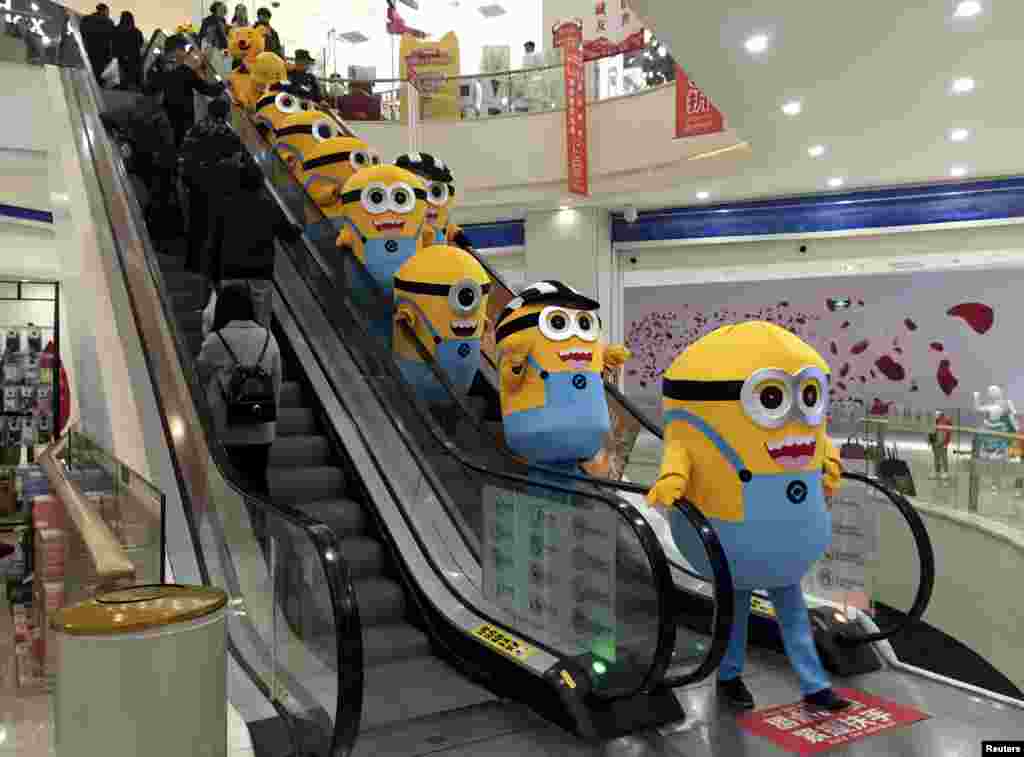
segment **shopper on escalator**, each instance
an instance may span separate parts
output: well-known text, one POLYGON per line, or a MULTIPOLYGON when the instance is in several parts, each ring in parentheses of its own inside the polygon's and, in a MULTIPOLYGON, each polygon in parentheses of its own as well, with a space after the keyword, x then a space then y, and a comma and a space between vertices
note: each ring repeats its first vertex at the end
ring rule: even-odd
POLYGON ((260 7, 257 12, 257 19, 256 27, 263 31, 265 40, 265 51, 273 53, 284 59, 284 50, 277 32, 271 25, 270 22, 272 15, 270 10, 265 7, 260 7))
POLYGON ((116 30, 109 13, 109 6, 104 3, 99 3, 94 13, 82 17, 79 26, 85 48, 95 77, 102 83, 102 75, 114 56, 113 45, 116 30))
POLYGON ((174 35, 166 41, 165 50, 173 61, 170 67, 162 69, 151 78, 150 88, 161 91, 164 97, 164 105, 175 133, 175 144, 180 147, 188 130, 195 122, 195 110, 194 97, 196 93, 211 97, 215 97, 223 93, 227 86, 222 82, 207 82, 196 72, 202 62, 183 35, 174 35))
POLYGON ((315 75, 309 69, 315 62, 306 49, 297 49, 295 55, 295 69, 289 73, 289 79, 299 90, 303 97, 319 104, 323 98, 319 83, 315 75))
POLYGON ((137 90, 141 86, 142 66, 142 50, 144 43, 142 32, 136 27, 133 14, 127 10, 121 13, 119 24, 116 28, 113 40, 113 54, 118 60, 120 71, 120 88, 125 89, 137 90))
POLYGON ((244 285, 225 286, 219 294, 211 333, 205 338, 196 364, 204 386, 218 437, 224 446, 232 465, 242 478, 240 482, 248 493, 266 497, 270 494, 267 473, 270 449, 276 437, 276 421, 261 423, 232 423, 228 413, 232 395, 232 380, 238 366, 257 367, 270 376, 272 382, 275 405, 279 405, 282 377, 280 348, 270 330, 256 322, 252 301, 244 285))
POLYGON ((211 220, 217 213, 216 205, 226 193, 238 184, 232 175, 245 147, 227 120, 230 113, 230 101, 225 97, 218 97, 210 102, 206 117, 188 131, 183 141, 180 154, 183 181, 189 193, 189 217, 187 270, 212 276, 218 269, 219 263, 211 257, 209 246, 212 229, 211 220))

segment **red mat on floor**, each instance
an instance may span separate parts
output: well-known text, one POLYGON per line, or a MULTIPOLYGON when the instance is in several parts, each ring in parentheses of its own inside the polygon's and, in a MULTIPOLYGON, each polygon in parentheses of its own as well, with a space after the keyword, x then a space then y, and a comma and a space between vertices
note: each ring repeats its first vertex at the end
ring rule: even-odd
POLYGON ((787 751, 802 755, 814 755, 838 746, 861 740, 883 731, 929 718, 930 716, 914 708, 898 704, 851 689, 836 688, 836 693, 854 704, 840 712, 827 712, 805 707, 802 703, 776 706, 742 716, 737 721, 750 732, 768 739, 787 751))

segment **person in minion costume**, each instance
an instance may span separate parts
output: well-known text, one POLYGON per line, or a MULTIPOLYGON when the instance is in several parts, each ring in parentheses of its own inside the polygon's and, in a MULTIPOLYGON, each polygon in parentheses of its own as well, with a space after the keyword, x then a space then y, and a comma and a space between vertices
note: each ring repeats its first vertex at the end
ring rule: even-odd
POLYGON ((259 55, 264 52, 264 36, 260 31, 252 27, 244 26, 237 26, 232 28, 229 34, 229 53, 236 62, 236 66, 228 77, 231 90, 237 102, 250 108, 257 102, 259 93, 252 76, 251 67, 259 55))
POLYGON ((435 245, 421 249, 400 267, 394 276, 394 321, 393 350, 396 361, 408 381, 430 403, 446 403, 451 399, 448 391, 437 380, 429 365, 423 361, 420 352, 400 324, 407 324, 444 372, 455 390, 461 394, 468 392, 479 369, 487 300, 491 284, 488 274, 475 258, 462 250, 444 245, 435 245))
POLYGON ((839 490, 842 472, 837 451, 826 433, 830 372, 828 364, 817 351, 789 331, 761 320, 723 326, 691 344, 673 361, 663 378, 664 450, 659 478, 646 497, 653 504, 671 508, 669 519, 676 545, 698 573, 712 575, 701 541, 683 514, 670 506, 684 496, 709 519, 723 545, 735 587, 735 618, 726 654, 719 671, 718 690, 733 706, 753 708, 754 699, 742 680, 752 590, 766 589, 782 631, 785 650, 799 679, 804 702, 819 709, 840 710, 849 704, 834 693, 815 647, 800 580, 831 544, 831 516, 824 499, 839 490))
POLYGON ((325 237, 333 242, 343 227, 344 205, 341 198, 344 185, 357 172, 363 169, 382 165, 379 154, 365 142, 357 138, 347 137, 334 137, 319 143, 305 153, 305 158, 294 173, 296 178, 324 215, 324 219, 307 227, 307 234, 313 242, 325 237))
POLYGON ((607 345, 603 342, 597 302, 558 281, 541 281, 525 289, 503 309, 494 328, 499 365, 500 400, 505 440, 510 450, 532 463, 577 474, 579 461, 593 458, 602 447, 610 428, 610 417, 602 375, 605 365, 616 369, 629 359, 630 352, 622 345, 607 345))
POLYGON ((274 130, 281 127, 283 123, 288 117, 301 112, 308 112, 313 110, 312 104, 295 93, 295 87, 288 80, 279 80, 271 83, 264 91, 253 107, 253 119, 261 135, 269 141, 274 142, 274 130))
POLYGON ((329 115, 314 109, 304 110, 300 103, 293 106, 299 110, 281 119, 280 126, 274 129, 273 148, 296 177, 300 172, 308 154, 328 140, 344 136, 338 125, 329 115))
MULTIPOLYGON (((342 206, 340 220, 341 229, 335 244, 351 253, 350 261, 358 261, 362 266, 347 264, 353 293, 372 304, 375 299, 369 296, 374 284, 389 309, 394 297, 393 280, 398 269, 422 248, 422 236, 426 221, 426 187, 421 179, 410 172, 393 165, 378 165, 363 169, 352 175, 343 187, 341 195, 342 206)), ((370 317, 372 334, 391 350, 392 323, 389 311, 386 318, 382 312, 370 317)))
POLYGON ((427 245, 432 244, 451 245, 466 250, 472 249, 468 239, 461 228, 449 220, 451 210, 455 203, 455 189, 454 180, 450 168, 441 160, 427 153, 410 153, 399 156, 395 164, 420 176, 426 182, 428 197, 428 210, 427 221, 434 231, 433 236, 423 241, 427 245))

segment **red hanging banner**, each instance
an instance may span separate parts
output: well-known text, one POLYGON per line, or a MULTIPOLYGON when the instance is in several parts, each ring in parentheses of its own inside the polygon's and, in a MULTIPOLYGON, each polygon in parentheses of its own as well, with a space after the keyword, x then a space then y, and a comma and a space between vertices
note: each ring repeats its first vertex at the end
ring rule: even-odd
POLYGON ((566 104, 566 136, 568 171, 568 192, 583 196, 589 195, 586 97, 583 46, 583 27, 580 21, 558 23, 553 30, 555 47, 560 47, 563 51, 566 104))
POLYGON ((681 67, 676 65, 676 139, 717 133, 724 130, 724 119, 721 113, 689 77, 681 67))

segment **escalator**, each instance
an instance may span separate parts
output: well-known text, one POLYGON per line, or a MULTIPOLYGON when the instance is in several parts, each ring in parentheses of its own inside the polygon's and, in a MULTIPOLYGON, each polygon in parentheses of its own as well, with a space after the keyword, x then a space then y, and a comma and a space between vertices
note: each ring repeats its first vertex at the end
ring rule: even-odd
MULTIPOLYGON (((346 754, 359 734, 363 744, 381 743, 411 721, 487 708, 509 729, 530 722, 520 703, 578 737, 605 739, 685 718, 675 695, 660 682, 675 650, 676 635, 668 604, 670 570, 656 537, 634 508, 581 487, 540 485, 504 457, 457 455, 389 362, 381 359, 347 290, 308 240, 279 250, 273 328, 285 356, 286 374, 279 438, 272 451, 271 503, 241 492, 215 432, 192 361, 201 340, 199 309, 205 298, 198 281, 183 272, 173 244, 154 250, 120 156, 100 126, 101 99, 86 69, 68 69, 62 74, 83 161, 96 173, 119 269, 143 347, 180 498, 205 582, 226 586, 238 603, 232 630, 235 658, 256 701, 237 704, 254 735, 278 729, 282 742, 314 754, 346 754), (531 624, 485 596, 481 566, 484 499, 493 490, 603 513, 614 551, 585 559, 615 571, 612 622, 603 628, 582 613, 555 624, 531 624), (593 638, 614 637, 597 651, 593 638)), ((714 669, 724 649, 730 613, 718 613, 713 641, 692 658, 687 680, 698 681, 714 669)), ((716 598, 728 608, 730 587, 720 546, 698 513, 689 516, 716 569, 716 598)))

